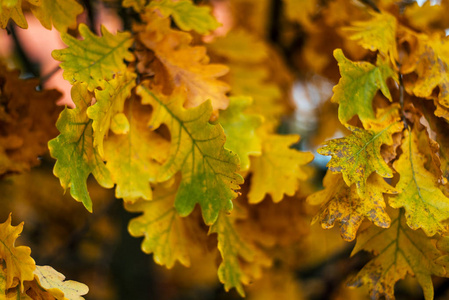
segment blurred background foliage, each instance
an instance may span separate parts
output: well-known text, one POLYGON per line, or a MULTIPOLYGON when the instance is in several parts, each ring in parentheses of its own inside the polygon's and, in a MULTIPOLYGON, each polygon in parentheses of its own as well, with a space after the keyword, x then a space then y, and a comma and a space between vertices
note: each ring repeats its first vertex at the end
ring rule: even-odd
MULTIPOLYGON (((51 173, 55 161, 43 152, 39 165, 26 172, 2 177, 0 183, 0 221, 4 221, 12 211, 13 226, 25 220, 24 232, 17 243, 31 247, 33 258, 41 265, 48 264, 55 267, 67 277, 88 284, 90 291, 86 298, 93 300, 134 299, 241 299, 235 291, 225 292, 217 277, 216 270, 220 261, 215 234, 208 236, 198 211, 189 216, 204 233, 204 243, 192 250, 192 261, 190 269, 177 264, 169 270, 154 263, 152 256, 144 254, 140 248, 141 238, 132 238, 127 231, 128 222, 137 215, 125 210, 121 201, 115 200, 113 191, 102 188, 93 180, 89 180, 89 190, 93 200, 95 213, 89 214, 80 203, 74 201, 68 193, 64 195, 58 179, 51 173)), ((339 78, 338 66, 332 55, 334 48, 343 48, 348 57, 354 60, 365 58, 368 52, 346 38, 340 28, 353 21, 366 19, 366 14, 360 13, 360 6, 380 5, 386 7, 391 4, 405 10, 403 17, 410 26, 418 30, 439 29, 443 30, 449 27, 449 20, 444 12, 449 11, 449 1, 439 1, 440 6, 432 6, 430 0, 424 4, 427 18, 423 18, 414 1, 380 1, 320 0, 307 1, 253 0, 196 0, 196 4, 211 5, 218 20, 225 25, 215 34, 223 35, 231 28, 251 33, 253 47, 265 49, 268 54, 262 63, 251 61, 256 48, 240 49, 236 56, 221 53, 221 45, 212 43, 208 47, 212 61, 227 64, 232 68, 227 80, 233 82, 233 91, 237 94, 243 91, 262 101, 267 97, 276 99, 282 118, 280 124, 274 123, 280 133, 298 133, 302 138, 295 148, 313 151, 326 139, 345 135, 347 131, 337 120, 337 104, 328 101, 339 78)), ((274 259, 273 267, 262 278, 247 287, 247 298, 251 300, 274 299, 368 299, 367 288, 349 289, 344 286, 347 276, 355 273, 370 259, 368 254, 358 254, 347 260, 355 243, 344 242, 336 229, 324 230, 317 224, 310 226, 311 220, 318 208, 305 203, 305 197, 320 188, 327 160, 315 153, 316 157, 308 170, 311 179, 301 183, 299 191, 294 197, 287 197, 275 205, 269 198, 248 208, 249 218, 237 223, 241 229, 264 240, 264 248, 274 259)), ((40 78, 40 88, 58 88, 63 94, 57 104, 72 105, 69 94, 70 85, 63 81, 57 62, 50 57, 51 50, 64 47, 56 31, 46 31, 30 17, 27 31, 10 25, 8 31, 0 31, 0 55, 8 66, 20 69, 22 78, 40 78)), ((100 24, 104 24, 111 31, 131 28, 133 10, 123 8, 119 1, 83 0, 84 13, 78 18, 98 33, 100 24)), ((396 299, 421 299, 416 283, 410 278, 398 283, 396 287, 396 299)), ((449 285, 446 279, 439 278, 434 281, 437 299, 448 299, 449 285)), ((235 203, 247 209, 247 186, 242 186, 242 195, 235 203)))

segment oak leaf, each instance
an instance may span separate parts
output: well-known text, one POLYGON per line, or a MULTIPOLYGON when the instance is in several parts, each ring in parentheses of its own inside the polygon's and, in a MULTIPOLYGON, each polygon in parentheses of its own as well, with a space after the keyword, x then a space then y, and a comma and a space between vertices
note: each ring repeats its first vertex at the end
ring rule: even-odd
POLYGON ((299 186, 299 180, 303 180, 307 179, 307 174, 301 167, 313 160, 313 155, 308 152, 302 152, 290 148, 291 145, 299 141, 299 136, 295 135, 282 135, 270 134, 262 137, 262 155, 251 159, 251 170, 252 174, 251 181, 251 186, 248 197, 250 203, 260 203, 268 193, 274 202, 280 202, 285 194, 291 196, 296 192, 299 186))
POLYGON ((36 267, 35 262, 30 255, 31 251, 30 247, 22 246, 15 247, 15 241, 19 236, 23 229, 23 222, 16 226, 11 226, 11 213, 5 222, 0 224, 0 258, 4 261, 6 266, 4 276, 6 277, 4 285, 6 290, 15 286, 13 283, 17 279, 19 282, 20 291, 24 292, 24 281, 29 281, 34 279, 34 275, 33 273, 36 267))
POLYGON ((394 65, 398 59, 396 40, 396 35, 397 21, 395 17, 385 12, 381 13, 371 12, 372 19, 365 21, 360 21, 352 22, 350 27, 344 27, 342 31, 350 33, 349 39, 357 41, 363 48, 373 51, 379 50, 384 55, 391 58, 391 61, 394 65))
POLYGON ((252 104, 252 99, 248 97, 230 97, 230 103, 228 108, 220 113, 219 123, 223 126, 226 138, 225 148, 232 151, 238 155, 240 159, 240 170, 245 171, 249 169, 250 165, 250 160, 249 156, 257 156, 261 154, 261 140, 257 133, 257 128, 262 124, 262 116, 251 114, 247 114, 243 111, 252 104))
POLYGON ((411 230, 405 223, 404 213, 401 211, 395 211, 390 214, 392 220, 390 228, 384 229, 375 226, 371 226, 358 235, 356 246, 353 250, 352 255, 356 254, 362 250, 372 252, 377 256, 364 266, 360 272, 349 281, 349 286, 359 286, 363 284, 368 284, 371 290, 371 299, 379 299, 383 297, 388 300, 394 300, 394 286, 397 281, 402 279, 408 274, 415 276, 417 280, 423 289, 424 295, 426 300, 433 299, 434 292, 432 282, 431 275, 442 276, 445 274, 445 269, 434 261, 441 256, 440 252, 435 246, 431 239, 419 230, 411 230))
POLYGON ((101 157, 104 157, 103 141, 105 136, 107 136, 109 129, 115 125, 115 132, 126 133, 129 124, 127 119, 123 120, 121 127, 115 122, 117 115, 123 112, 124 106, 126 99, 130 97, 131 91, 136 85, 135 81, 136 77, 135 73, 125 72, 121 75, 118 75, 112 80, 105 82, 104 87, 102 90, 95 89, 95 95, 96 103, 93 105, 87 108, 87 114, 90 119, 92 119, 92 126, 94 133, 94 146, 96 146, 101 157))
POLYGON ((78 40, 67 33, 62 33, 61 38, 68 48, 52 51, 53 58, 62 62, 59 66, 64 70, 63 77, 72 84, 76 82, 83 82, 87 83, 88 90, 93 91, 96 87, 104 88, 106 80, 111 80, 116 73, 126 72, 126 65, 123 60, 134 61, 134 55, 128 50, 134 42, 129 32, 118 33, 113 36, 103 25, 101 28, 102 37, 95 36, 85 24, 80 24, 78 29, 84 40, 78 40))
POLYGON ((125 134, 113 134, 105 142, 105 154, 106 166, 111 173, 112 178, 116 185, 115 193, 117 198, 123 198, 125 202, 132 202, 142 198, 150 201, 153 197, 150 182, 155 183, 160 168, 162 164, 167 158, 169 151, 170 143, 158 134, 147 127, 147 124, 151 111, 150 107, 139 104, 135 96, 131 96, 125 110, 126 115, 129 120, 129 131, 125 134))
POLYGON ((232 209, 232 201, 237 195, 235 190, 240 189, 239 184, 243 183, 242 177, 236 173, 239 168, 239 161, 238 156, 223 148, 226 139, 222 128, 219 124, 213 125, 208 122, 212 112, 210 101, 205 102, 196 108, 188 109, 183 108, 182 104, 185 100, 180 90, 167 98, 161 94, 157 94, 144 86, 138 86, 138 93, 142 98, 142 104, 152 104, 153 112, 149 126, 155 130, 163 124, 167 126, 171 135, 171 143, 170 152, 166 161, 159 172, 157 180, 162 181, 170 179, 176 172, 181 171, 182 178, 175 202, 175 207, 181 216, 188 216, 192 211, 197 202, 201 205, 204 221, 209 225, 214 223, 221 210, 228 211, 232 209))
POLYGON ((448 230, 448 225, 446 221, 449 217, 449 198, 444 195, 441 189, 440 176, 436 175, 425 168, 427 161, 426 157, 419 149, 419 140, 421 135, 427 135, 426 131, 420 131, 414 129, 410 131, 405 131, 401 149, 402 153, 398 160, 394 162, 393 166, 400 175, 396 188, 400 193, 396 196, 390 198, 389 203, 394 208, 404 207, 408 226, 414 230, 421 228, 428 236, 432 236, 437 233, 442 233, 448 230))
POLYGON ((353 116, 357 115, 362 122, 364 124, 376 118, 373 107, 372 100, 379 89, 385 97, 392 101, 391 95, 385 80, 391 77, 396 80, 397 75, 386 61, 384 61, 379 55, 375 66, 368 62, 353 62, 345 57, 341 49, 334 50, 334 56, 338 62, 341 77, 338 83, 333 89, 334 94, 331 100, 339 104, 338 115, 341 122, 345 125, 353 116))
MULTIPOLYGON (((22 10, 22 4, 23 0, 13 0, 9 1, 0 1, 0 27, 5 29, 8 23, 11 18, 19 27, 26 29, 28 26, 28 24, 22 10)), ((41 5, 41 0, 28 0, 27 2, 31 4, 36 6, 41 5)))
POLYGON ((393 171, 384 160, 381 154, 381 146, 385 144, 390 146, 393 142, 392 134, 401 131, 403 127, 402 122, 395 122, 378 131, 360 129, 356 127, 347 126, 353 133, 346 137, 330 140, 322 147, 317 150, 319 154, 333 156, 327 165, 332 172, 341 172, 344 180, 349 187, 355 183, 357 191, 360 197, 365 197, 366 183, 369 176, 374 172, 385 178, 393 178, 393 171))
POLYGON ((156 0, 158 1, 153 1, 147 6, 150 8, 159 10, 164 17, 172 17, 176 24, 181 30, 188 31, 193 30, 203 35, 207 34, 216 29, 221 25, 210 12, 210 8, 206 6, 199 6, 195 5, 189 0, 181 0, 177 1, 167 0, 156 0))
POLYGON ((447 37, 441 37, 437 34, 430 36, 424 34, 410 33, 412 31, 407 31, 416 41, 411 53, 407 60, 403 64, 403 73, 407 74, 413 72, 417 74, 417 78, 411 77, 404 81, 405 87, 408 92, 422 98, 428 98, 430 99, 434 97, 433 93, 436 87, 440 87, 436 97, 437 101, 444 107, 449 108, 449 78, 448 74, 449 66, 449 42, 447 37))
POLYGON ((148 254, 153 253, 155 262, 168 268, 172 268, 177 260, 184 266, 190 266, 189 244, 192 243, 188 223, 186 219, 179 216, 174 206, 176 195, 176 189, 174 188, 179 182, 171 186, 157 185, 154 190, 154 198, 150 201, 139 200, 134 203, 125 203, 126 210, 133 212, 141 212, 143 215, 133 218, 129 223, 128 230, 132 236, 136 237, 145 236, 141 245, 142 251, 148 254))
POLYGON ((234 287, 243 298, 245 294, 242 284, 249 284, 252 280, 260 277, 262 268, 271 266, 271 259, 255 245, 254 240, 250 236, 246 236, 241 232, 236 224, 237 219, 243 219, 247 216, 244 207, 236 206, 229 216, 221 212, 216 221, 210 228, 209 234, 216 233, 218 240, 218 248, 221 254, 222 261, 218 269, 218 276, 220 280, 224 285, 225 290, 228 291, 234 287), (244 262, 251 264, 245 268, 244 262))
POLYGON ((174 30, 170 28, 170 18, 161 18, 154 13, 144 16, 147 23, 144 27, 135 27, 140 41, 149 49, 153 51, 161 66, 153 65, 156 69, 152 70, 155 74, 155 81, 160 82, 164 87, 164 91, 168 94, 175 89, 183 88, 187 94, 186 100, 184 104, 186 108, 196 107, 210 99, 214 111, 227 108, 229 100, 226 95, 229 90, 229 86, 217 78, 226 74, 229 70, 226 66, 219 64, 209 64, 209 58, 206 53, 206 48, 202 46, 191 46, 192 37, 189 33, 174 30))
POLYGON ((58 300, 85 300, 81 296, 88 293, 89 289, 85 284, 78 282, 70 280, 65 280, 65 276, 54 269, 50 266, 36 266, 34 273, 36 277, 36 280, 40 287, 47 291, 51 295, 58 300))
POLYGON ((347 241, 351 241, 355 239, 357 231, 365 218, 367 218, 377 226, 384 228, 389 228, 391 220, 386 211, 386 205, 383 193, 396 194, 397 192, 394 188, 385 182, 383 178, 376 174, 372 174, 367 181, 365 197, 359 197, 354 184, 350 187, 346 185, 341 175, 328 172, 323 180, 324 190, 314 193, 307 198, 308 202, 313 205, 322 204, 320 210, 311 222, 314 223, 320 220, 323 228, 332 228, 337 220, 341 226, 340 230, 342 238, 347 241))
POLYGON ((113 188, 113 182, 109 171, 106 167, 96 147, 94 147, 94 141, 92 125, 92 120, 88 118, 86 111, 92 100, 92 94, 88 92, 86 83, 77 83, 72 87, 71 96, 77 108, 71 109, 65 108, 57 121, 56 126, 60 132, 59 136, 48 143, 51 156, 57 160, 54 169, 54 175, 58 177, 64 190, 70 187, 70 193, 75 200, 82 202, 88 211, 92 211, 92 202, 87 189, 86 181, 91 172, 102 187, 113 188))
POLYGON ((31 10, 34 15, 40 22, 45 28, 51 30, 53 25, 59 32, 66 32, 69 28, 73 29, 76 28, 77 22, 77 16, 83 12, 83 6, 74 0, 40 0, 42 3, 38 6, 30 6, 31 10))

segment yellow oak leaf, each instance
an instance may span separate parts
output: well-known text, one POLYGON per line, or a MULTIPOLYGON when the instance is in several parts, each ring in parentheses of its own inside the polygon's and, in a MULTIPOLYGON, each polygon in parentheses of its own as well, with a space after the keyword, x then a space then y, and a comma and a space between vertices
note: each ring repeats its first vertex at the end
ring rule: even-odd
MULTIPOLYGON (((0 3, 0 27, 5 29, 8 24, 9 20, 11 19, 20 27, 25 29, 29 27, 25 17, 23 13, 22 6, 23 0, 12 0, 8 1, 2 0, 0 3)), ((28 0, 29 3, 36 6, 41 5, 41 0, 28 0)))
POLYGON ((55 164, 53 172, 60 180, 61 185, 65 189, 70 188, 70 193, 75 200, 82 202, 88 211, 92 212, 92 201, 88 193, 86 181, 90 173, 92 173, 100 185, 107 188, 113 188, 113 182, 109 171, 106 167, 94 144, 94 135, 92 127, 92 120, 88 118, 86 111, 92 100, 92 93, 88 92, 86 83, 76 83, 71 90, 71 96, 77 108, 71 109, 65 108, 57 121, 56 126, 60 132, 59 136, 48 143, 51 156, 57 160, 55 164))
POLYGON ((111 173, 111 177, 117 186, 115 192, 117 198, 123 198, 125 202, 132 202, 142 198, 148 200, 152 200, 152 191, 150 186, 150 182, 155 182, 160 168, 162 164, 167 158, 169 151, 170 143, 155 132, 149 129, 147 126, 148 119, 151 114, 151 107, 139 104, 137 99, 132 95, 125 109, 125 113, 129 122, 129 131, 125 134, 115 134, 110 136, 105 142, 105 154, 106 166, 111 173))
POLYGON ((225 94, 229 91, 229 87, 225 82, 216 79, 228 73, 228 68, 220 64, 209 64, 209 58, 206 53, 206 48, 202 46, 191 46, 192 36, 187 33, 170 29, 170 18, 161 18, 154 13, 143 17, 147 23, 145 27, 136 27, 135 29, 138 33, 139 40, 149 49, 153 51, 156 57, 162 66, 155 73, 155 81, 159 81, 163 83, 165 91, 171 91, 176 88, 181 88, 185 89, 187 96, 184 105, 187 108, 196 107, 210 99, 214 111, 227 108, 229 100, 225 94))
POLYGON ((358 235, 356 246, 353 250, 352 255, 356 254, 362 250, 372 252, 377 256, 367 263, 357 275, 350 279, 349 285, 355 287, 366 284, 370 287, 371 293, 371 299, 381 299, 384 297, 389 300, 395 299, 394 294, 394 286, 397 281, 403 279, 408 274, 416 277, 423 290, 425 299, 432 300, 434 295, 431 275, 444 276, 445 269, 434 261, 441 256, 441 252, 436 248, 431 238, 427 237, 421 230, 411 230, 405 223, 404 212, 401 210, 390 213, 392 220, 390 228, 384 229, 375 226, 371 226, 358 235))
POLYGON ((88 293, 89 289, 85 284, 78 282, 70 280, 65 280, 65 276, 54 269, 50 266, 36 266, 36 270, 34 272, 38 285, 58 300, 85 300, 81 296, 88 293))
POLYGON ((221 25, 210 12, 210 8, 206 6, 199 6, 195 5, 189 0, 180 0, 176 1, 170 0, 158 0, 150 2, 148 6, 149 8, 156 9, 165 17, 171 16, 180 29, 186 31, 194 30, 200 34, 207 34, 216 29, 221 25))
MULTIPOLYGON (((118 114, 123 112, 124 106, 126 99, 130 97, 131 91, 135 86, 136 73, 125 72, 123 75, 118 75, 112 80, 105 82, 103 90, 96 89, 95 92, 96 103, 93 105, 87 108, 87 114, 90 119, 92 119, 92 126, 94 133, 94 146, 96 146, 101 157, 104 157, 103 140, 108 133, 113 121, 114 117, 118 114)), ((120 128, 115 131, 127 132, 126 131, 126 127, 130 127, 125 120, 123 125, 125 128, 120 128)))
POLYGON ((40 0, 42 5, 36 6, 30 6, 31 10, 34 15, 40 22, 45 28, 51 30, 53 25, 59 32, 66 32, 68 28, 75 29, 77 24, 77 16, 83 12, 83 6, 74 0, 40 0))
POLYGON ((424 98, 434 98, 433 93, 436 87, 440 87, 437 96, 437 101, 444 107, 449 108, 449 77, 448 73, 449 67, 449 38, 440 36, 437 34, 430 36, 423 34, 411 33, 408 31, 416 40, 416 44, 412 49, 411 53, 407 60, 403 62, 402 73, 408 73, 413 72, 417 74, 417 78, 413 77, 405 78, 404 83, 406 90, 411 94, 424 98))
POLYGON ((408 24, 409 24, 414 28, 418 29, 421 31, 432 31, 436 28, 446 28, 448 24, 448 19, 447 21, 446 15, 448 4, 446 1, 440 1, 439 5, 434 5, 431 1, 427 0, 421 5, 418 4, 418 2, 414 2, 406 6, 404 13, 404 15, 407 19, 408 24))
POLYGON ((182 179, 176 196, 175 207, 181 216, 187 216, 193 211, 195 204, 200 203, 205 223, 209 225, 213 224, 221 210, 229 211, 233 208, 231 200, 237 197, 235 190, 240 189, 239 184, 243 183, 243 179, 237 172, 239 168, 239 160, 237 155, 224 148, 226 138, 222 128, 219 124, 212 125, 208 122, 213 111, 209 100, 197 107, 189 109, 183 108, 182 103, 186 100, 181 91, 177 91, 168 98, 141 85, 138 89, 138 93, 142 98, 142 104, 151 104, 153 111, 149 126, 154 130, 165 124, 169 129, 171 136, 171 145, 167 160, 160 170, 157 180, 161 182, 169 179, 180 170, 182 174, 182 179))
POLYGON ((334 94, 331 100, 333 102, 339 103, 338 115, 341 122, 345 125, 353 116, 357 115, 364 125, 377 118, 376 117, 373 109, 372 100, 379 89, 385 97, 392 101, 391 95, 385 80, 391 77, 396 80, 397 75, 386 61, 384 61, 379 55, 375 66, 368 62, 353 62, 345 57, 341 49, 334 50, 334 56, 338 62, 341 77, 338 83, 333 89, 334 94))
POLYGON ((252 104, 252 99, 248 97, 230 97, 230 103, 228 108, 220 113, 219 123, 223 126, 226 138, 225 148, 234 152, 240 157, 240 170, 245 171, 249 169, 250 165, 250 160, 249 156, 257 156, 261 154, 261 140, 257 133, 257 128, 262 124, 262 117, 258 115, 244 113, 244 110, 252 104))
POLYGON ((10 288, 14 287, 13 283, 15 280, 19 280, 20 291, 24 292, 24 281, 29 281, 34 279, 34 275, 33 273, 36 267, 35 262, 30 255, 31 251, 30 247, 22 246, 15 247, 15 241, 19 236, 23 229, 23 222, 16 226, 11 226, 11 213, 5 222, 0 224, 0 258, 4 261, 6 266, 4 276, 6 277, 4 286, 7 291, 10 288))
POLYGON ((251 187, 248 196, 249 202, 254 204, 262 201, 268 193, 274 202, 280 202, 285 194, 291 196, 295 194, 299 186, 299 180, 303 180, 307 179, 307 173, 301 167, 313 160, 313 155, 308 152, 301 152, 289 147, 300 140, 298 135, 281 135, 271 134, 262 137, 262 155, 251 159, 251 166, 250 170, 252 174, 251 181, 251 187))
POLYGON ((263 251, 258 248, 254 242, 255 235, 245 235, 236 225, 237 220, 245 218, 247 213, 243 207, 236 206, 230 215, 221 212, 217 220, 210 228, 209 234, 216 233, 218 240, 218 248, 221 254, 222 261, 218 269, 218 275, 219 279, 224 285, 225 290, 228 291, 234 287, 242 297, 245 295, 243 284, 248 284, 255 279, 260 278, 262 269, 271 266, 271 260, 263 251), (245 263, 249 264, 251 266, 245 266, 245 263))
POLYGON ((394 162, 393 167, 401 175, 396 187, 400 194, 389 199, 389 205, 395 208, 404 207, 408 226, 414 230, 421 228, 428 236, 432 236, 437 233, 441 233, 445 232, 449 229, 449 225, 446 221, 449 217, 449 198, 444 195, 441 189, 440 174, 435 174, 426 169, 427 158, 419 149, 419 140, 421 135, 426 135, 426 131, 419 131, 415 128, 410 131, 405 131, 401 149, 402 153, 398 160, 394 162))
POLYGON ((394 16, 386 12, 379 13, 371 12, 372 19, 365 21, 360 21, 352 22, 350 27, 343 28, 343 32, 347 32, 350 33, 349 39, 357 41, 362 47, 368 50, 375 51, 377 50, 387 57, 391 57, 391 61, 394 65, 398 59, 398 55, 396 41, 396 35, 397 21, 394 16))
POLYGON ((387 164, 381 154, 381 145, 393 145, 393 134, 402 130, 403 126, 403 122, 394 122, 385 127, 381 131, 366 130, 350 126, 347 128, 352 131, 352 134, 346 137, 330 140, 326 142, 325 146, 318 149, 319 154, 333 156, 327 165, 332 172, 341 172, 345 183, 349 186, 355 183, 357 192, 360 197, 365 197, 366 187, 366 182, 369 176, 374 172, 385 178, 393 178, 393 171, 387 164))
POLYGON ((141 247, 143 252, 148 254, 153 253, 155 262, 168 268, 172 268, 177 260, 186 267, 190 267, 190 256, 189 252, 190 244, 193 242, 190 236, 192 230, 189 226, 189 221, 178 214, 174 206, 176 195, 176 186, 179 182, 172 186, 165 186, 161 184, 155 186, 153 200, 149 201, 139 200, 134 203, 125 203, 125 209, 131 212, 141 212, 141 215, 132 219, 129 223, 128 230, 133 237, 144 237, 141 247))
POLYGON ((328 172, 323 180, 324 190, 314 193, 307 198, 307 202, 314 205, 321 204, 320 210, 314 218, 312 224, 320 220, 323 228, 332 228, 337 220, 341 226, 340 230, 342 238, 347 241, 351 241, 355 239, 357 231, 365 218, 367 218, 377 226, 384 228, 389 228, 391 220, 386 211, 386 204, 384 198, 383 193, 396 194, 396 190, 391 186, 385 182, 383 178, 376 174, 372 174, 368 179, 366 183, 366 193, 365 197, 360 197, 356 190, 355 185, 348 187, 340 174, 335 174, 328 172))
POLYGON ((134 55, 128 50, 134 42, 129 32, 118 33, 115 35, 111 34, 103 25, 101 28, 101 37, 94 35, 85 24, 80 24, 78 29, 84 40, 78 40, 67 33, 62 33, 61 38, 68 48, 52 51, 53 58, 62 62, 59 66, 64 70, 63 77, 72 84, 76 82, 87 82, 88 90, 92 92, 96 87, 105 88, 105 81, 110 80, 118 73, 125 72, 127 67, 123 60, 134 61, 134 55))

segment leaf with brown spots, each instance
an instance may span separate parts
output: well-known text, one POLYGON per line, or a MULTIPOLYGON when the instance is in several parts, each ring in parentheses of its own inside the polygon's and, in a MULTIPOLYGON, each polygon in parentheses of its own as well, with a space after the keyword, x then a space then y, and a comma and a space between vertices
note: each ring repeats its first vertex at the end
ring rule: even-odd
POLYGON ((366 130, 349 126, 348 127, 353 133, 346 137, 328 141, 324 147, 318 149, 319 154, 333 156, 327 166, 334 172, 341 172, 344 180, 349 187, 355 183, 358 195, 363 198, 366 192, 366 182, 369 176, 374 172, 383 177, 388 178, 393 178, 393 171, 387 164, 381 154, 381 146, 385 144, 389 145, 393 144, 392 134, 401 131, 403 126, 402 122, 395 122, 378 131, 370 130, 366 130))
POLYGON ((360 272, 348 281, 350 286, 357 287, 366 284, 370 287, 371 293, 371 299, 384 299, 391 300, 395 299, 394 294, 394 289, 395 283, 399 280, 404 279, 407 274, 415 276, 417 280, 423 289, 424 295, 426 300, 433 300, 434 293, 431 275, 441 276, 445 275, 445 268, 434 261, 441 256, 441 252, 436 248, 434 242, 420 230, 411 230, 405 222, 404 212, 396 210, 390 213, 392 220, 390 228, 386 229, 372 226, 359 233, 356 245, 351 255, 353 255, 363 250, 373 252, 376 256, 362 268, 360 272))
POLYGON ((360 197, 357 192, 354 183, 350 188, 346 185, 341 175, 328 172, 323 180, 324 190, 310 195, 307 199, 310 204, 322 204, 319 212, 314 218, 312 222, 314 223, 320 220, 323 228, 332 228, 337 220, 340 224, 340 229, 341 235, 344 240, 351 241, 355 239, 357 231, 365 217, 371 221, 377 226, 387 229, 390 225, 390 218, 386 211, 386 205, 383 194, 386 193, 393 194, 397 192, 393 187, 386 183, 383 178, 374 173, 368 179, 366 185, 366 193, 365 197, 360 197))

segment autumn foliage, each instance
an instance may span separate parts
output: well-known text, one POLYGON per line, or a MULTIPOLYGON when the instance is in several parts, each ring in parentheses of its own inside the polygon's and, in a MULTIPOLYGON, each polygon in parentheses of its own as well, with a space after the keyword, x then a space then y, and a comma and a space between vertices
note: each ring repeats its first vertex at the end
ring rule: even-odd
POLYGON ((85 284, 65 279, 64 275, 32 258, 30 247, 14 245, 29 221, 38 238, 25 235, 43 261, 56 261, 54 257, 77 246, 81 249, 80 260, 93 261, 109 254, 108 243, 119 245, 119 227, 108 212, 119 200, 129 216, 128 234, 141 239, 141 250, 170 271, 160 271, 167 283, 180 289, 160 299, 183 297, 182 290, 203 284, 212 288, 218 279, 229 298, 270 299, 417 299, 423 294, 426 300, 448 298, 449 252, 449 41, 447 37, 449 1, 417 3, 412 1, 287 0, 281 1, 242 0, 202 1, 178 0, 138 0, 106 1, 97 9, 109 11, 123 26, 117 33, 102 25, 98 31, 93 1, 59 0, 0 0, 0 25, 22 51, 17 32, 35 17, 44 28, 57 30, 66 47, 51 52, 63 72, 48 76, 61 76, 71 84, 70 98, 74 105, 62 108, 55 105, 62 92, 45 88, 45 77, 25 79, 10 67, 27 71, 26 52, 19 63, 13 52, 0 59, 0 197, 5 223, 0 224, 0 299, 84 299, 120 299, 105 277, 99 282, 81 274, 92 291, 91 297, 85 284), (25 222, 12 227, 16 215, 25 222), (340 232, 321 230, 316 223, 325 229, 338 227, 340 232))

